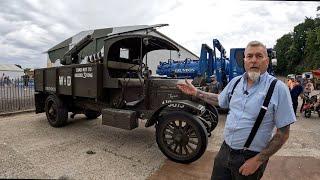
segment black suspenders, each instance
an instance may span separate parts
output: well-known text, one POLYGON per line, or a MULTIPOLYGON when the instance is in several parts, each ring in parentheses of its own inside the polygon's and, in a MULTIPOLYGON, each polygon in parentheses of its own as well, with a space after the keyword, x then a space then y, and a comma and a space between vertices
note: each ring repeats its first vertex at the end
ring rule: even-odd
MULTIPOLYGON (((257 117, 253 127, 246 142, 245 141, 244 149, 248 149, 250 146, 258 130, 263 119, 268 108, 268 105, 272 96, 277 80, 278 79, 274 79, 271 83, 268 90, 262 106, 261 105, 260 111, 257 117)), ((231 99, 234 92, 234 90, 240 81, 241 78, 239 78, 235 83, 233 87, 231 92, 231 96, 229 98, 229 104, 231 101, 231 99)))
POLYGON ((229 97, 229 104, 231 101, 231 99, 235 89, 239 82, 240 82, 241 78, 241 76, 235 83, 232 89, 231 93, 229 97))

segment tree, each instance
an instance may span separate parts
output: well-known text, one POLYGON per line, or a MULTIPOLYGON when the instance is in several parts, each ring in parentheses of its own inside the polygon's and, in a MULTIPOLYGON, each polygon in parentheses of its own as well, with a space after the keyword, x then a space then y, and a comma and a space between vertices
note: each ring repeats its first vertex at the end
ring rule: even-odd
POLYGON ((276 73, 283 75, 291 73, 301 73, 304 71, 309 71, 320 67, 320 18, 316 18, 314 19, 306 17, 305 21, 295 26, 292 33, 286 34, 279 38, 274 48, 277 52, 278 66, 276 69, 276 73))
POLYGON ((283 75, 287 74, 288 70, 287 66, 288 62, 288 61, 285 55, 289 49, 289 48, 293 41, 293 38, 291 33, 289 33, 282 36, 282 37, 278 39, 276 44, 274 48, 277 53, 277 65, 275 70, 277 74, 283 75))
POLYGON ((311 69, 315 69, 320 67, 319 64, 320 58, 319 60, 320 46, 320 27, 317 27, 313 30, 308 31, 306 41, 306 45, 305 56, 306 54, 305 62, 306 66, 311 69))

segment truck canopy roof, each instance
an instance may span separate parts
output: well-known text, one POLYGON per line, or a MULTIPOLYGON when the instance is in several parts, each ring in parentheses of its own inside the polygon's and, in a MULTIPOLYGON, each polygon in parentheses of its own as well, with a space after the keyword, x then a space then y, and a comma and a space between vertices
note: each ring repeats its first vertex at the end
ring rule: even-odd
POLYGON ((49 58, 52 63, 59 59, 62 60, 64 55, 75 46, 80 42, 87 38, 89 38, 93 41, 88 42, 83 48, 80 52, 79 55, 82 57, 95 53, 99 52, 102 48, 104 44, 104 39, 111 36, 115 36, 126 33, 134 33, 134 32, 146 30, 151 31, 155 31, 155 28, 163 26, 166 26, 166 24, 158 24, 154 25, 143 25, 129 26, 115 27, 107 28, 82 31, 75 35, 65 40, 51 48, 47 51, 49 58))

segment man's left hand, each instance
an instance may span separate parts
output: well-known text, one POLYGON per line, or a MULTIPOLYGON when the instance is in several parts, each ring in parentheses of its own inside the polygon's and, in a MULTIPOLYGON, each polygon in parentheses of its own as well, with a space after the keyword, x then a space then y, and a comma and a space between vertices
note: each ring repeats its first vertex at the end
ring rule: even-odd
POLYGON ((246 161, 245 162, 239 169, 239 173, 245 176, 248 176, 256 172, 256 171, 260 166, 263 163, 258 160, 258 155, 255 156, 251 158, 246 161))

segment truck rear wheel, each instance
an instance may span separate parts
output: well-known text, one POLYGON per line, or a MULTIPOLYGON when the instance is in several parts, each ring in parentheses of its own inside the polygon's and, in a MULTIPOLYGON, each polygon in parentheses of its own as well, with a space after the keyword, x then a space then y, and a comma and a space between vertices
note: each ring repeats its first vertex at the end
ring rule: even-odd
POLYGON ((49 95, 46 100, 45 104, 45 108, 46 116, 50 125, 53 127, 61 127, 66 125, 67 123, 68 115, 68 111, 64 104, 63 103, 57 96, 53 95, 49 95))
POLYGON ((159 147, 165 156, 174 161, 180 163, 190 163, 200 158, 206 150, 208 142, 208 138, 207 134, 206 129, 200 120, 195 116, 186 112, 171 112, 163 117, 159 122, 156 127, 156 140, 159 147))
POLYGON ((88 120, 95 119, 101 115, 101 112, 87 109, 87 110, 84 111, 84 113, 88 120))

